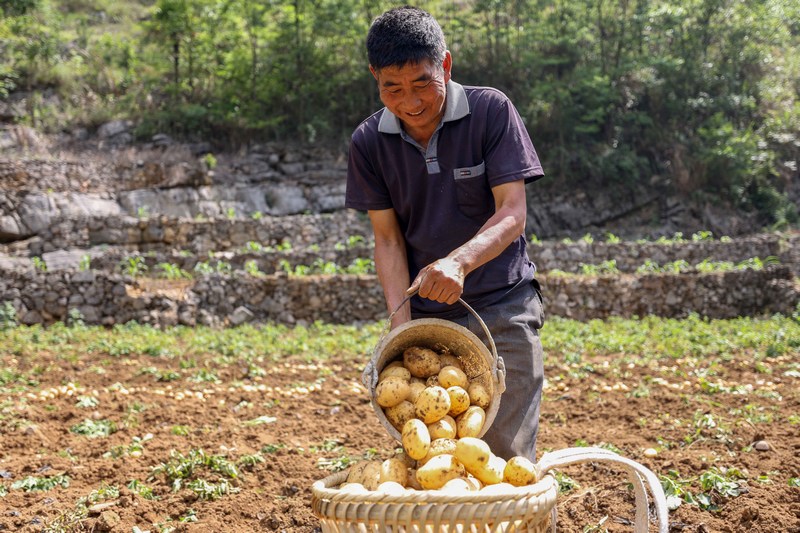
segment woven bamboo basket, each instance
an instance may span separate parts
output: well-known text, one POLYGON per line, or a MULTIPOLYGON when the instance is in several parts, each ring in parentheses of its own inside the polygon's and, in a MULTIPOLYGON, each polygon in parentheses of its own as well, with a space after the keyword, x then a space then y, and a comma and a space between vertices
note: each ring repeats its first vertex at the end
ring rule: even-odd
POLYGON ((458 300, 475 317, 482 328, 487 339, 488 346, 468 329, 456 323, 442 319, 428 318, 411 320, 384 334, 377 344, 372 357, 362 376, 362 382, 370 391, 371 404, 380 422, 392 437, 400 442, 401 434, 388 420, 382 408, 377 402, 376 388, 379 374, 391 361, 402 358, 404 350, 412 346, 421 346, 439 352, 448 352, 459 357, 464 371, 469 379, 481 383, 486 389, 492 399, 486 411, 486 420, 479 436, 483 436, 490 427, 498 411, 502 394, 505 390, 505 368, 503 360, 498 354, 491 333, 479 315, 463 300, 458 300))
POLYGON ((331 475, 312 485, 312 510, 320 520, 322 533, 531 533, 545 533, 550 526, 550 516, 557 500, 557 484, 552 476, 546 475, 536 484, 492 494, 483 494, 479 492, 456 495, 435 491, 411 491, 401 495, 391 495, 379 492, 349 493, 336 488, 347 479, 348 470, 331 475))

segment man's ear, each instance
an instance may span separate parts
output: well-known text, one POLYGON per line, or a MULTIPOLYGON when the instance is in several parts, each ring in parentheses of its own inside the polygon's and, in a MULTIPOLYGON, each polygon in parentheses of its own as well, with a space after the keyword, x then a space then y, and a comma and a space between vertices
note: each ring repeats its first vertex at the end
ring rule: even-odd
POLYGON ((450 80, 452 76, 451 72, 452 66, 452 58, 451 54, 448 49, 445 53, 445 57, 443 61, 442 66, 444 74, 444 80, 446 84, 450 80))
POLYGON ((369 65, 369 69, 372 74, 377 81, 378 79, 378 73, 376 69, 371 65, 369 65))

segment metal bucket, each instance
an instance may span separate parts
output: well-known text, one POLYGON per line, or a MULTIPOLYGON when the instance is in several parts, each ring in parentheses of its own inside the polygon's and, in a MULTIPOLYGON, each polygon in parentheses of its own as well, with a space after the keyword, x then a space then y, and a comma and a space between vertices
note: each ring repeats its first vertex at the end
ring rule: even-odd
MULTIPOLYGON (((362 375, 362 382, 370 392, 371 404, 379 420, 393 438, 401 442, 401 434, 387 419, 382 407, 377 403, 376 388, 380 372, 391 362, 397 359, 402 360, 404 350, 412 346, 419 346, 431 349, 438 353, 447 352, 460 358, 463 369, 470 381, 479 381, 490 394, 491 401, 486 411, 486 420, 479 436, 483 436, 494 421, 499 407, 501 395, 505 390, 505 368, 503 360, 497 353, 496 347, 490 332, 480 316, 463 300, 458 301, 478 320, 488 340, 489 348, 469 329, 450 321, 434 318, 415 319, 405 323, 382 335, 367 366, 362 375)), ((387 329, 390 325, 393 314, 388 318, 387 329)))

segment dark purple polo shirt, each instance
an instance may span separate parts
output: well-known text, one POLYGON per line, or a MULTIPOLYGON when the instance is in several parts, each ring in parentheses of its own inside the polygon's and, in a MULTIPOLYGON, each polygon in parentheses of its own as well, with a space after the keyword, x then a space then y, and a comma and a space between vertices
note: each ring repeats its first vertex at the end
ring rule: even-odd
MULTIPOLYGON (((447 255, 473 237, 494 212, 494 200, 491 187, 520 179, 528 183, 544 176, 540 162, 520 116, 508 98, 496 89, 481 87, 464 87, 450 80, 447 86, 446 108, 442 121, 425 150, 402 130, 399 119, 385 108, 363 121, 353 133, 349 153, 346 206, 362 211, 394 208, 406 241, 409 271, 412 280, 423 267, 447 255)), ((513 286, 533 279, 535 270, 527 255, 524 234, 517 239, 497 257, 469 274, 465 279, 463 299, 475 308, 498 302, 513 286)), ((412 313, 447 318, 465 314, 465 308, 459 304, 448 306, 418 296, 412 299, 412 313)))

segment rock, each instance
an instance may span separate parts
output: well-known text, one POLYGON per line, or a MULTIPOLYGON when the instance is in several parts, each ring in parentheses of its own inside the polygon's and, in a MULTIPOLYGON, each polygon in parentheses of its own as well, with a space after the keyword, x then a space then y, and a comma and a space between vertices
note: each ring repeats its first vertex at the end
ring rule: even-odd
POLYGON ((98 128, 97 133, 99 137, 105 139, 117 136, 124 133, 128 132, 131 128, 133 124, 131 121, 125 120, 115 120, 102 125, 98 128))
POLYGON ((120 525, 122 520, 116 512, 108 510, 101 513, 97 521, 96 528, 97 531, 115 531, 120 525))
POLYGON ((22 230, 18 221, 11 214, 6 216, 0 216, 0 243, 19 240, 29 235, 29 233, 22 230))
POLYGON ((254 313, 245 307, 241 306, 236 308, 229 318, 232 325, 237 326, 250 321, 255 317, 254 313))
POLYGON ((755 450, 764 452, 765 451, 770 451, 771 449, 771 445, 765 440, 759 440, 754 443, 753 446, 755 450))

